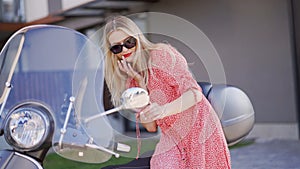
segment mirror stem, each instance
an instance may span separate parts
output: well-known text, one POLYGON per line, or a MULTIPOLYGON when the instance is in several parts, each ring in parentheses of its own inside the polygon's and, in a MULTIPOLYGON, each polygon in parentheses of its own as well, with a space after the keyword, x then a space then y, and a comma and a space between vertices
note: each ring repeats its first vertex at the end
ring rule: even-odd
POLYGON ((90 117, 86 119, 85 118, 85 123, 87 123, 93 120, 106 115, 116 112, 122 109, 123 106, 119 106, 119 107, 114 108, 104 112, 90 117))

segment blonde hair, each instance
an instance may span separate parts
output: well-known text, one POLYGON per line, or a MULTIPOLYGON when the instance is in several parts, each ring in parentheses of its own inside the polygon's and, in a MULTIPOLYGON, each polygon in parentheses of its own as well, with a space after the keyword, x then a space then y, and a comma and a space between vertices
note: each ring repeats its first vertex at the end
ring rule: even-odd
POLYGON ((127 17, 123 16, 112 16, 107 19, 106 24, 104 28, 103 37, 102 43, 103 43, 102 47, 104 52, 106 56, 105 63, 105 80, 110 91, 111 95, 111 99, 112 103, 116 106, 121 105, 120 100, 122 92, 126 89, 126 85, 127 75, 121 72, 117 65, 118 58, 109 50, 110 46, 108 39, 111 33, 118 30, 123 32, 137 39, 137 42, 135 55, 139 55, 134 60, 132 64, 133 69, 137 71, 142 76, 144 81, 147 86, 149 72, 148 71, 148 67, 151 63, 150 64, 149 54, 150 50, 158 47, 158 45, 151 42, 146 38, 142 32, 138 27, 132 20, 127 17))

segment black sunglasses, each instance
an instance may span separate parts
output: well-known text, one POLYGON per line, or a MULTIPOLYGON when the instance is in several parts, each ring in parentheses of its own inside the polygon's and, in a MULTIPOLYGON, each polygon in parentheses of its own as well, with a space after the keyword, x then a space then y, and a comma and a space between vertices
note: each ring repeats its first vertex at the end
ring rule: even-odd
POLYGON ((124 46, 128 49, 130 49, 136 46, 136 39, 133 37, 131 36, 127 38, 123 41, 123 44, 120 44, 114 45, 110 47, 110 51, 114 53, 115 54, 121 53, 123 49, 123 45, 124 46))

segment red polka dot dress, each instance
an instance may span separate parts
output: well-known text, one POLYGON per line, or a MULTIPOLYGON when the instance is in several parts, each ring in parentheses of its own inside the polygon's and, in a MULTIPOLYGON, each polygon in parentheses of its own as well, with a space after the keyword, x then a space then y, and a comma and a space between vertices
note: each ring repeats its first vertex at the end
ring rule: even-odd
MULTIPOLYGON (((219 119, 210 104, 204 96, 202 96, 202 100, 187 110, 177 114, 166 117, 156 121, 161 130, 161 135, 159 143, 157 145, 150 165, 152 169, 230 169, 230 154, 228 148, 219 119)), ((152 65, 149 71, 149 76, 147 88, 149 93, 151 102, 163 105, 172 101, 180 97, 185 92, 192 88, 194 89, 201 90, 201 89, 190 73, 185 58, 174 48, 169 46, 164 49, 158 49, 150 52, 150 58, 152 62, 152 65)))

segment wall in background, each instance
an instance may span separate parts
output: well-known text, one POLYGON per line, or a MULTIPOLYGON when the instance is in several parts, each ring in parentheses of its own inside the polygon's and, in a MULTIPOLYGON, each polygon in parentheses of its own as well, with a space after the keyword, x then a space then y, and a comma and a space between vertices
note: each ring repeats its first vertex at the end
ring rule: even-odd
MULTIPOLYGON (((290 0, 246 0, 242 1, 236 0, 192 0, 182 1, 162 0, 158 3, 152 5, 151 11, 164 12, 184 18, 202 30, 212 42, 218 52, 223 64, 228 84, 236 85, 245 91, 249 96, 253 103, 256 113, 256 122, 257 126, 263 125, 267 124, 268 131, 273 129, 272 125, 280 123, 283 134, 288 133, 289 137, 298 138, 297 116, 294 73, 292 37, 291 33, 290 0)), ((155 29, 156 26, 162 29, 167 29, 169 25, 161 26, 166 22, 157 18, 155 20, 150 18, 149 29, 155 29), (151 23, 160 23, 159 25, 151 23)), ((184 34, 191 37, 196 44, 198 40, 189 35, 189 31, 183 30, 177 34, 184 34)), ((193 67, 195 74, 201 74, 202 70, 193 67)), ((194 56, 187 52, 185 55, 187 59, 194 56)), ((198 80, 206 80, 207 76, 203 78, 196 75, 198 80)), ((275 130, 274 137, 277 134, 275 130)))

